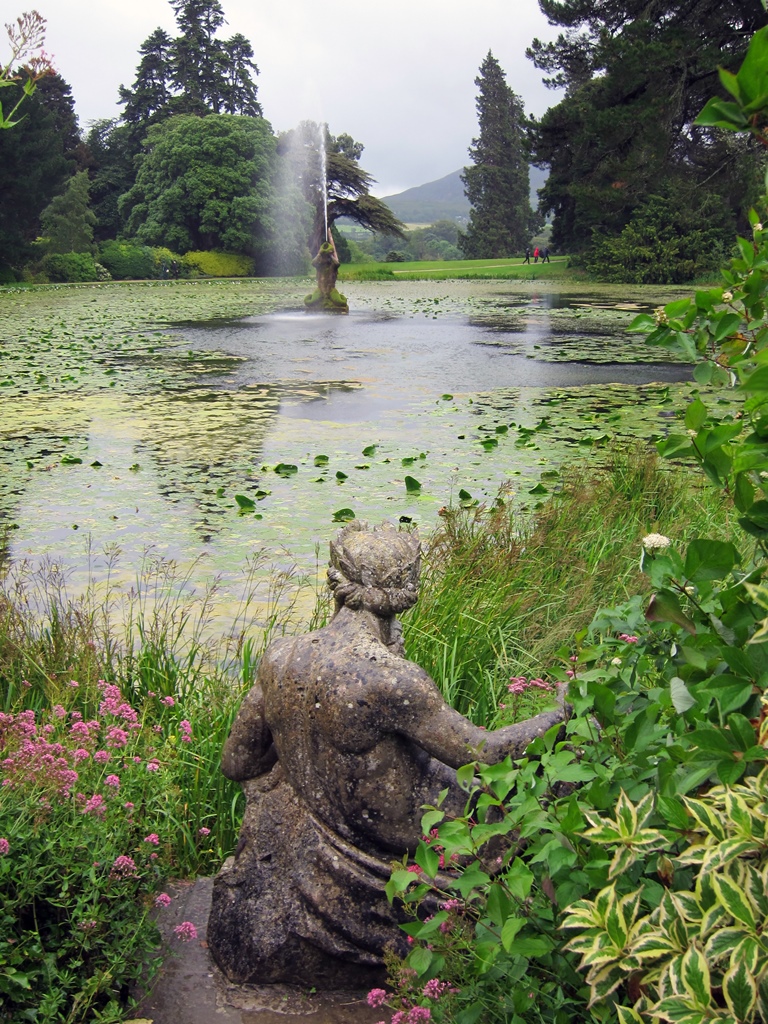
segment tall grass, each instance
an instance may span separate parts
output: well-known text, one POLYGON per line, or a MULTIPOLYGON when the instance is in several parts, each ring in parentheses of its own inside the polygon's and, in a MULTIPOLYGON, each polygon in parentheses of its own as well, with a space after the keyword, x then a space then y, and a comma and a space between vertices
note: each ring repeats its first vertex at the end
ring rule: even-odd
POLYGON ((659 463, 646 449, 614 450, 602 471, 578 467, 565 474, 562 489, 532 515, 519 516, 502 503, 492 508, 450 508, 444 514, 441 527, 428 542, 419 602, 404 619, 407 654, 433 676, 452 705, 479 724, 494 725, 511 676, 540 675, 600 607, 620 603, 647 586, 639 570, 640 538, 653 530, 681 539, 694 534, 715 536, 728 534, 729 507, 714 488, 703 487, 683 470, 659 463))
MULTIPOLYGON (((223 636, 214 632, 217 585, 215 581, 197 591, 191 584, 195 566, 182 571, 177 564, 149 553, 133 585, 126 590, 113 582, 120 556, 110 554, 106 576, 79 595, 70 594, 66 574, 53 561, 34 566, 26 561, 9 566, 0 591, 0 711, 17 713, 23 708, 42 712, 58 704, 88 720, 97 718, 103 680, 116 684, 150 729, 156 727, 163 697, 173 699, 173 711, 163 711, 164 718, 191 721, 195 742, 172 752, 173 797, 166 810, 174 826, 173 862, 181 873, 195 873, 202 868, 196 836, 200 827, 212 828, 216 858, 226 856, 236 844, 242 801, 240 787, 226 779, 220 771, 221 750, 245 690, 252 684, 259 658, 273 638, 299 629, 305 624, 298 606, 306 589, 314 596, 314 584, 294 572, 272 569, 261 555, 244 565, 243 597, 228 631, 223 636), (269 580, 263 595, 264 576, 269 580)), ((149 731, 143 745, 153 744, 149 731)))

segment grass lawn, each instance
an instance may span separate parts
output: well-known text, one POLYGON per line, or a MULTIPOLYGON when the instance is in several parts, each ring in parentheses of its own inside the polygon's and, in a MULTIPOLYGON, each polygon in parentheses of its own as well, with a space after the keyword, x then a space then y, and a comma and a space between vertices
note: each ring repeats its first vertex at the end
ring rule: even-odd
POLYGON ((484 278, 500 278, 529 280, 561 278, 567 270, 569 261, 567 257, 555 257, 551 263, 524 264, 522 256, 509 259, 435 261, 419 261, 396 263, 345 264, 340 268, 339 281, 382 279, 399 279, 410 280, 484 278))

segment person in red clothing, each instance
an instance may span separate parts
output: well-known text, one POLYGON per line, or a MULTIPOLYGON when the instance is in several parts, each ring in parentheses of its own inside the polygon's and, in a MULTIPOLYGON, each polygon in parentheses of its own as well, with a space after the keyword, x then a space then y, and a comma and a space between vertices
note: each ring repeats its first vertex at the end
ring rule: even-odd
POLYGON ((538 246, 534 248, 534 263, 538 263, 539 253, 539 248, 538 246))

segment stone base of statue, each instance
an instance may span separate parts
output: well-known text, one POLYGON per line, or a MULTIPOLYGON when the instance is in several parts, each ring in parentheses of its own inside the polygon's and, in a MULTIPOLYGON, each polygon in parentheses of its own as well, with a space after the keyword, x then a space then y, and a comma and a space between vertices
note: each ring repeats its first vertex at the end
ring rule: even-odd
POLYGON ((382 955, 387 947, 404 957, 408 951, 407 941, 398 924, 405 921, 389 904, 383 891, 391 872, 392 853, 377 855, 361 851, 330 831, 310 812, 284 778, 281 767, 277 764, 268 775, 245 783, 247 806, 236 857, 228 859, 215 880, 208 933, 211 955, 230 981, 237 983, 287 983, 320 990, 371 988, 385 983, 382 955))
POLYGON ((309 311, 320 311, 334 313, 349 314, 349 308, 346 297, 333 288, 327 295, 322 294, 318 288, 304 298, 305 308, 309 311))

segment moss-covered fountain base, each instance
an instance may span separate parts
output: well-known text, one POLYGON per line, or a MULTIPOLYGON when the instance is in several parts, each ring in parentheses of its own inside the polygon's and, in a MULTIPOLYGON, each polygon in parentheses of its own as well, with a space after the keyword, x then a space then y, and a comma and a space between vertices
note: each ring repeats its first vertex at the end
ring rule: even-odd
POLYGON ((323 295, 318 288, 304 298, 304 302, 305 306, 308 311, 320 311, 345 314, 349 313, 349 308, 346 297, 340 293, 334 287, 328 295, 323 295))

